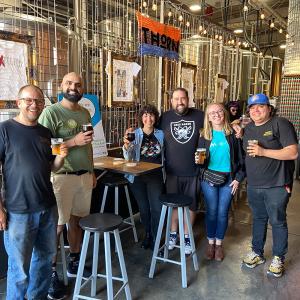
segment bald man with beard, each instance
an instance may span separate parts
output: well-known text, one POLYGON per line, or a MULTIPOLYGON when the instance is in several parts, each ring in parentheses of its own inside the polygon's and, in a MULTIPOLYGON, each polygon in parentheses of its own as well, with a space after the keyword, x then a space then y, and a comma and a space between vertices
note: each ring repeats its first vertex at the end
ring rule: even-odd
MULTIPOLYGON (((70 252, 67 273, 68 277, 76 277, 78 269, 80 255, 82 236, 82 231, 79 225, 80 218, 88 215, 90 211, 91 197, 93 188, 96 184, 96 179, 93 170, 92 136, 93 131, 82 132, 82 125, 91 123, 91 118, 89 112, 78 103, 83 95, 82 77, 72 71, 64 76, 61 86, 63 94, 63 100, 45 109, 39 119, 41 124, 50 129, 54 137, 63 139, 69 149, 69 154, 65 161, 64 166, 57 172, 52 174, 52 181, 57 203, 59 216, 57 230, 58 241, 65 224, 68 224, 67 236, 70 248, 70 252)), ((48 299, 64 299, 63 290, 58 278, 56 271, 56 255, 52 267, 52 283, 49 290, 48 299)))

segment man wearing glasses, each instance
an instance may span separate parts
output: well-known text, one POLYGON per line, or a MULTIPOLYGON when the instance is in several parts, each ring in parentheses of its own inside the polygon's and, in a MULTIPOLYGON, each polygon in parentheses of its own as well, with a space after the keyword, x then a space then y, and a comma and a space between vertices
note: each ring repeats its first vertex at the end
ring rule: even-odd
MULTIPOLYGON (((67 274, 70 277, 76 277, 79 263, 82 238, 82 231, 79 225, 79 220, 90 213, 90 209, 92 190, 96 184, 96 180, 93 171, 92 135, 93 131, 82 132, 82 125, 91 123, 91 118, 89 112, 78 103, 83 95, 82 78, 77 74, 73 72, 64 76, 61 86, 63 94, 63 100, 51 106, 46 108, 39 119, 40 123, 51 130, 52 134, 55 138, 63 138, 69 150, 69 154, 65 161, 63 168, 57 172, 52 174, 52 181, 58 207, 59 220, 57 229, 58 239, 63 230, 65 224, 68 224, 67 229, 67 233, 70 249, 70 253, 67 274)), ((64 297, 62 288, 55 270, 56 266, 56 256, 53 263, 52 281, 48 295, 49 299, 63 299, 64 297)))
POLYGON ((51 170, 56 172, 63 164, 64 158, 67 154, 67 148, 63 144, 61 148, 61 154, 55 157, 51 153, 50 141, 51 133, 48 129, 38 124, 37 120, 43 109, 45 104, 42 91, 35 85, 26 85, 19 90, 17 104, 20 111, 19 115, 13 119, 0 123, 0 153, 4 182, 3 198, 0 199, 0 230, 4 230, 4 242, 8 255, 7 290, 7 300, 24 299, 26 294, 28 299, 42 299, 46 297, 50 282, 49 277, 51 273, 51 261, 56 249, 55 234, 57 213, 55 197, 50 179, 51 170))

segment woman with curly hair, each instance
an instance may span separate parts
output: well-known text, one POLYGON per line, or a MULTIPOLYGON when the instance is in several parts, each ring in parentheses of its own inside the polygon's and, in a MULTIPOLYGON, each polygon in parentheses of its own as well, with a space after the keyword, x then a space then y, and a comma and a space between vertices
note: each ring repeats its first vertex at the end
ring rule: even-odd
MULTIPOLYGON (((164 136, 162 131, 156 128, 159 116, 158 110, 152 105, 145 105, 139 112, 138 119, 140 127, 134 130, 131 128, 126 130, 124 139, 123 154, 125 159, 127 159, 129 152, 134 151, 135 161, 140 161, 163 164, 163 140, 164 136), (127 134, 134 132, 134 140, 130 141, 127 134)), ((163 188, 163 177, 162 170, 160 169, 148 174, 135 177, 131 175, 126 175, 126 177, 130 183, 130 188, 139 206, 141 221, 145 229, 145 237, 141 245, 142 248, 146 249, 148 248, 153 249, 160 217, 161 209, 161 204, 159 198, 163 188)))

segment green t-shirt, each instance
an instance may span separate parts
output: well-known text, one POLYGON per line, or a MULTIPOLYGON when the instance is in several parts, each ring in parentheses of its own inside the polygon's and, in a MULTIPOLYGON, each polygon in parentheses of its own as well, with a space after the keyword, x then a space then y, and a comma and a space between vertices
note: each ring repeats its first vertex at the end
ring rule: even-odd
MULTIPOLYGON (((81 125, 84 124, 91 123, 91 118, 89 112, 84 108, 80 106, 80 110, 74 111, 64 108, 60 103, 56 103, 44 109, 42 113, 39 118, 39 123, 48 128, 49 128, 52 133, 53 137, 62 138, 66 141, 72 138, 81 131, 81 125)), ((64 166, 57 172, 70 172, 82 170, 87 170, 91 172, 93 171, 93 163, 92 144, 81 146, 77 146, 70 148, 68 155, 65 159, 64 166)))

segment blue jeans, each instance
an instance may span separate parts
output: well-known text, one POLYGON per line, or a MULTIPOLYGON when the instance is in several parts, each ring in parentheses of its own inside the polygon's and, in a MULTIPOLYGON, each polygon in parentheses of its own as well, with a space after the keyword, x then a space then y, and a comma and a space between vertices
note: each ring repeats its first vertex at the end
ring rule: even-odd
POLYGON ((37 300, 46 299, 48 289, 50 284, 51 276, 51 265, 53 257, 56 252, 56 235, 57 217, 56 206, 40 212, 22 214, 14 213, 8 213, 8 229, 4 233, 4 242, 8 257, 7 288, 7 300, 23 300, 27 293, 27 300, 39 299, 37 300))
POLYGON ((157 232, 160 216, 162 205, 158 197, 162 194, 163 182, 162 171, 140 176, 134 178, 134 183, 130 185, 131 190, 138 204, 139 208, 141 221, 145 229, 146 233, 150 233, 155 241, 157 232))
POLYGON ((260 255, 263 255, 267 232, 268 220, 272 227, 273 243, 273 247, 272 251, 274 256, 284 257, 287 251, 288 245, 288 232, 286 214, 286 210, 289 199, 289 196, 284 187, 264 188, 258 188, 249 186, 247 187, 248 201, 253 214, 252 239, 252 247, 253 251, 260 255))
POLYGON ((233 189, 229 186, 231 182, 230 176, 226 183, 219 187, 210 185, 208 182, 204 181, 201 182, 202 191, 204 195, 204 199, 206 208, 206 213, 205 217, 207 236, 208 239, 214 239, 223 240, 228 226, 228 213, 232 197, 231 190, 233 189))

